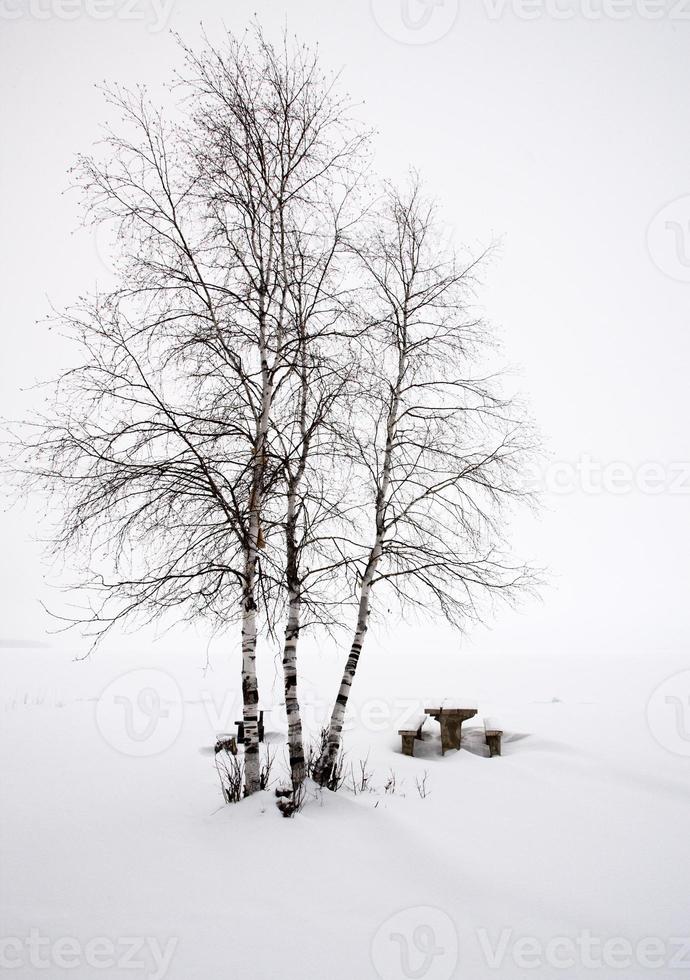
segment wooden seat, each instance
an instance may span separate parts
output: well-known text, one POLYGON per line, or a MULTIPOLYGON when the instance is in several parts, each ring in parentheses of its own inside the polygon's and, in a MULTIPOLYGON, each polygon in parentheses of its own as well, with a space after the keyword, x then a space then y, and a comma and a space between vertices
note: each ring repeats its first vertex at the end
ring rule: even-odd
POLYGON ((218 735, 214 750, 216 754, 224 750, 233 755, 237 755, 237 746, 236 737, 233 735, 223 733, 218 735))
POLYGON ((490 757, 501 756, 501 743, 503 732, 501 725, 495 718, 485 718, 484 723, 485 735, 486 743, 489 748, 490 757))
POLYGON ((428 717, 424 712, 420 712, 412 717, 405 728, 398 730, 398 734, 402 737, 402 753, 409 756, 414 756, 414 743, 415 739, 422 739, 422 729, 428 717))

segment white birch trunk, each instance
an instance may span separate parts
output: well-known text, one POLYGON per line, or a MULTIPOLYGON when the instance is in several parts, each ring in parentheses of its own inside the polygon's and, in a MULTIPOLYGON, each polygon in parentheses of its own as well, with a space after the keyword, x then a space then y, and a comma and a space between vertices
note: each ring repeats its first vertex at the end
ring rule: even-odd
POLYGON ((299 592, 290 591, 288 618, 285 634, 283 665, 285 697, 288 726, 288 745, 292 782, 294 788, 298 787, 303 782, 305 765, 301 717, 298 698, 297 679, 297 647, 300 625, 300 599, 299 592))
POLYGON ((288 618, 286 627, 283 660, 284 687, 288 728, 288 746, 293 787, 297 787, 303 782, 305 765, 301 718, 298 696, 297 679, 297 647, 300 628, 301 600, 296 536, 297 532, 297 503, 296 499, 297 487, 303 471, 303 467, 289 488, 286 527, 286 574, 288 590, 288 618))
POLYGON ((301 621, 301 582, 299 572, 299 555, 297 539, 298 507, 298 494, 300 483, 305 472, 310 445, 306 430, 308 380, 304 357, 304 334, 301 339, 302 351, 301 397, 299 418, 302 440, 302 451, 297 471, 291 479, 288 488, 286 523, 286 577, 288 592, 288 617, 285 634, 283 666, 285 698, 288 727, 288 748, 293 789, 297 789, 305 779, 305 763, 301 715, 298 694, 297 669, 297 650, 301 621))
POLYGON ((368 626, 370 593, 373 579, 381 552, 380 543, 377 542, 365 574, 361 588, 357 622, 352 644, 330 720, 327 743, 315 769, 314 779, 322 785, 327 782, 333 772, 341 742, 342 734, 348 702, 368 626))
POLYGON ((260 317, 259 343, 262 375, 262 403, 257 428, 252 474, 252 485, 249 508, 248 541, 245 562, 242 622, 242 680, 244 735, 245 794, 250 795, 260 789, 260 749, 258 727, 258 684, 256 672, 257 613, 256 592, 256 575, 261 527, 262 486, 265 468, 265 451, 273 393, 273 387, 266 354, 265 312, 260 317))
POLYGON ((245 586, 243 600, 242 629, 242 680, 244 740, 245 795, 250 795, 260 789, 260 753, 258 733, 258 685, 256 671, 256 632, 255 568, 256 556, 252 553, 254 549, 250 548, 247 553, 245 572, 245 586))
MULTIPOLYGON (((352 644, 330 720, 327 743, 315 768, 314 779, 322 785, 328 782, 335 765, 340 745, 347 706, 368 626, 371 589, 383 551, 383 545, 386 528, 386 516, 398 423, 398 414, 400 403, 400 395, 407 363, 405 340, 403 338, 398 353, 397 376, 387 417, 386 438, 380 484, 377 495, 375 511, 376 523, 376 537, 362 581, 357 622, 352 644)), ((406 320, 402 337, 406 339, 406 320)))

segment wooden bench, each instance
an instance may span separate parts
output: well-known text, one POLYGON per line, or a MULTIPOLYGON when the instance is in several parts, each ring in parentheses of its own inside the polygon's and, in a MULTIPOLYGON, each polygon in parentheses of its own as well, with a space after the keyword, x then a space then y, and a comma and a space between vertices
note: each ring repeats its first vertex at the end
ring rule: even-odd
POLYGON ((494 718, 486 718, 484 722, 485 735, 486 743, 489 748, 490 757, 501 756, 501 742, 503 731, 498 721, 494 718))
MULTIPOLYGON (((260 709, 258 715, 258 732, 259 742, 264 742, 264 710, 260 709)), ((237 730, 237 740, 238 744, 244 744, 244 720, 236 720, 237 730)))
POLYGON ((223 733, 218 735, 214 749, 215 755, 224 750, 233 755, 237 755, 237 749, 236 736, 225 733, 223 733))
POLYGON ((415 739, 422 740, 422 729, 427 719, 427 714, 423 712, 419 712, 409 720, 405 728, 398 730, 398 734, 402 737, 402 753, 409 756, 414 756, 414 745, 415 739))

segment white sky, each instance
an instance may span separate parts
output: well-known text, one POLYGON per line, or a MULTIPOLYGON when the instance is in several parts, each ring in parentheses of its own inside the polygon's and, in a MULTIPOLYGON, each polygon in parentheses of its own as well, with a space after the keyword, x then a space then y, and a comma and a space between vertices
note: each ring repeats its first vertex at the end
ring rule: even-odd
MULTIPOLYGON (((270 33, 284 24, 308 42, 319 42, 325 67, 343 68, 346 87, 365 103, 361 115, 379 130, 377 168, 396 177, 415 164, 445 205, 447 218, 461 244, 503 241, 482 298, 491 319, 502 328, 510 359, 517 364, 552 460, 551 482, 566 478, 556 465, 591 460, 590 488, 575 479, 569 493, 550 492, 541 521, 521 520, 517 537, 521 553, 552 570, 543 601, 500 618, 494 631, 474 633, 473 645, 488 649, 653 651, 686 648, 689 622, 690 478, 688 427, 690 286, 684 251, 674 250, 680 231, 690 241, 690 208, 686 200, 659 217, 647 247, 647 228, 661 208, 690 192, 690 5, 667 2, 663 17, 651 20, 652 0, 559 0, 571 20, 553 17, 554 0, 506 1, 502 15, 499 0, 465 0, 452 26, 453 0, 437 0, 426 28, 405 28, 404 19, 424 14, 418 0, 373 0, 314 0, 285 3, 265 0, 165 0, 165 30, 151 30, 158 16, 147 0, 0 0, 1 148, 0 241, 2 349, 0 415, 17 415, 25 401, 18 389, 53 374, 63 349, 37 320, 107 276, 92 238, 78 229, 77 200, 63 192, 73 155, 93 144, 104 109, 93 84, 102 80, 161 83, 180 59, 169 28, 194 41, 201 20, 212 39, 226 27, 240 32, 255 11, 270 33), (602 486, 601 466, 662 464, 662 487, 656 493, 611 491, 609 470, 602 486), (449 28, 434 44, 403 44, 380 29, 373 12, 392 34, 417 41, 449 28)), ((2 551, 0 641, 43 639, 46 620, 38 603, 44 573, 29 516, 15 511, 0 515, 2 551)))

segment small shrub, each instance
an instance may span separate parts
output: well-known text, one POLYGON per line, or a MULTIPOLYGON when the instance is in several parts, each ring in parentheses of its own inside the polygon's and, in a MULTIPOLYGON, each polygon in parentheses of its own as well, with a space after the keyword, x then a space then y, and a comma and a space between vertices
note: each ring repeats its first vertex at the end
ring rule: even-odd
POLYGON ((428 772, 425 770, 424 774, 421 780, 418 777, 416 780, 416 785, 420 798, 425 799, 429 793, 429 790, 427 786, 428 772))
POLYGON ((271 773, 275 757, 275 749, 272 754, 270 746, 267 746, 265 758, 260 768, 259 781, 260 789, 264 790, 268 788, 270 781, 271 773))
MULTIPOLYGON (((233 754, 230 748, 215 749, 215 765, 219 776, 223 797, 226 803, 239 803, 244 795, 244 756, 240 754, 233 754)), ((260 790, 265 790, 269 787, 275 756, 275 751, 271 752, 268 746, 266 753, 260 768, 259 779, 260 790)))
POLYGON ((373 772, 367 769, 368 755, 364 760, 360 760, 359 765, 359 771, 357 774, 352 764, 350 768, 351 781, 351 785, 354 796, 358 793, 371 792, 372 790, 371 782, 373 777, 373 772))
POLYGON ((226 803, 238 803, 242 799, 244 787, 244 764, 243 757, 231 753, 224 749, 215 754, 215 763, 219 778, 224 799, 226 803))

